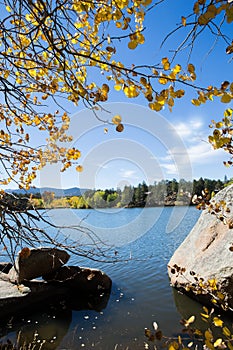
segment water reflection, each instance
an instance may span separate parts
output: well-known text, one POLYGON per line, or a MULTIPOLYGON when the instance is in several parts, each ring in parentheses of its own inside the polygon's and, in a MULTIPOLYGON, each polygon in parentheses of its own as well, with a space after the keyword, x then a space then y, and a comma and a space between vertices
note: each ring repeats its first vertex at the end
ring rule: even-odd
POLYGON ((180 292, 174 288, 172 288, 173 292, 173 295, 175 303, 177 310, 180 314, 182 319, 186 319, 186 320, 193 315, 195 315, 195 327, 201 330, 207 329, 206 328, 206 322, 203 321, 200 314, 203 312, 203 306, 199 303, 186 295, 180 292))
POLYGON ((38 350, 42 349, 53 350, 57 349, 70 328, 70 325, 72 321, 72 310, 93 310, 100 312, 107 306, 110 294, 108 293, 103 293, 98 295, 81 296, 77 294, 70 294, 68 298, 57 300, 52 303, 46 303, 38 306, 37 310, 31 308, 30 310, 26 309, 19 314, 15 315, 10 315, 3 320, 0 321, 0 344, 17 344, 18 348, 32 344, 34 350, 38 350))
POLYGON ((207 313, 203 309, 203 305, 200 303, 192 299, 186 295, 181 293, 173 288, 173 294, 175 303, 177 310, 180 314, 182 319, 189 319, 190 316, 195 315, 195 321, 192 325, 192 328, 197 329, 203 333, 208 329, 212 329, 213 336, 217 338, 223 336, 221 332, 221 327, 215 327, 212 319, 216 316, 220 317, 223 322, 225 326, 232 330, 232 314, 228 314, 225 312, 217 309, 213 312, 213 307, 209 306, 207 308, 209 313, 211 313, 211 317, 208 319, 203 318, 200 313, 207 313))

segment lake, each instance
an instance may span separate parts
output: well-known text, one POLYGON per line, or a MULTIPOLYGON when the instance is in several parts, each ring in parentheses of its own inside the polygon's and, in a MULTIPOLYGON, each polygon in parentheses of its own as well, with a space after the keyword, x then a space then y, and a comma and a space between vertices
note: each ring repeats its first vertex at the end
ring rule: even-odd
MULTIPOLYGON (((167 264, 174 251, 190 231, 201 213, 193 207, 167 207, 163 208, 149 208, 90 210, 55 209, 48 212, 52 222, 61 225, 70 225, 79 223, 83 226, 87 226, 111 246, 122 261, 114 264, 110 264, 92 261, 73 255, 70 260, 69 264, 100 268, 110 276, 113 282, 112 292, 102 310, 68 310, 65 305, 40 306, 39 311, 32 310, 17 318, 13 317, 7 320, 1 320, 1 341, 8 339, 14 342, 19 334, 27 341, 37 336, 38 349, 65 349, 69 350, 94 348, 100 350, 134 349, 144 349, 146 339, 144 333, 146 327, 152 328, 152 324, 155 320, 165 335, 172 336, 178 334, 182 328, 178 321, 182 318, 190 316, 200 309, 200 305, 189 299, 174 292, 169 283, 167 272, 167 264)), ((85 236, 69 230, 69 235, 78 240, 86 240, 85 236)))

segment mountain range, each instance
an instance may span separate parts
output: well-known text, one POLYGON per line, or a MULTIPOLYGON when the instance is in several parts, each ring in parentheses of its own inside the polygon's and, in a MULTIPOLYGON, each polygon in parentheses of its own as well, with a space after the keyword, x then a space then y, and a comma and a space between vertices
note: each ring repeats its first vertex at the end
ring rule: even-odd
POLYGON ((80 196, 89 189, 84 189, 76 187, 69 188, 67 189, 63 189, 48 187, 44 187, 40 188, 36 187, 32 187, 28 190, 20 189, 7 189, 6 192, 10 193, 14 193, 18 195, 30 194, 34 194, 38 193, 42 194, 47 191, 48 192, 53 192, 55 195, 55 197, 63 197, 76 196, 80 196))

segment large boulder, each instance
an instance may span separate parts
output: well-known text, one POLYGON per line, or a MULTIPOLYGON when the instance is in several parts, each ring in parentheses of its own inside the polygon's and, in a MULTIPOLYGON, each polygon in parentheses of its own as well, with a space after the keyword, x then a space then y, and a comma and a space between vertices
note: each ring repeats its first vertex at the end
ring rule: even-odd
POLYGON ((54 248, 41 248, 35 249, 23 248, 19 254, 15 262, 15 268, 13 267, 8 274, 10 281, 20 283, 25 280, 30 280, 52 272, 57 270, 69 260, 70 256, 66 251, 60 249, 54 248))
POLYGON ((171 285, 178 288, 203 302, 207 302, 212 298, 211 294, 216 295, 223 304, 223 297, 222 292, 225 295, 224 304, 228 303, 229 307, 233 308, 233 237, 233 185, 225 188, 214 197, 211 202, 212 206, 211 210, 204 210, 195 226, 184 241, 175 252, 168 264, 168 272, 171 283, 171 285))

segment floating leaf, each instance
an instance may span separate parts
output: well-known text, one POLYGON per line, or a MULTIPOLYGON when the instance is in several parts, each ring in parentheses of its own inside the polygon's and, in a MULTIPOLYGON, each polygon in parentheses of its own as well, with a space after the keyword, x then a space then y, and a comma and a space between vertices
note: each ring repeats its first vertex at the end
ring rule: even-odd
POLYGON ((145 335, 146 337, 150 337, 151 333, 151 331, 147 328, 145 328, 145 335))
POLYGON ((195 316, 191 316, 187 321, 188 324, 190 324, 194 322, 195 320, 195 316))
POLYGON ((231 335, 231 333, 228 327, 224 326, 222 329, 223 334, 227 337, 230 337, 231 335))
POLYGON ((217 327, 222 327, 223 325, 223 321, 217 317, 214 317, 213 320, 214 325, 217 327))
POLYGON ((222 339, 220 338, 218 338, 214 343, 214 347, 219 347, 222 343, 222 339))
POLYGON ((214 339, 213 338, 213 335, 211 331, 210 330, 206 330, 204 334, 205 335, 205 339, 210 340, 214 339))
POLYGON ((178 350, 179 348, 179 344, 175 341, 174 341, 168 345, 168 350, 178 350))

